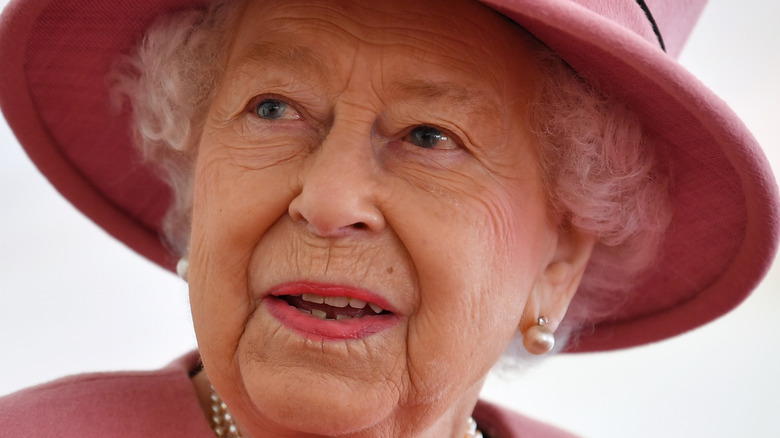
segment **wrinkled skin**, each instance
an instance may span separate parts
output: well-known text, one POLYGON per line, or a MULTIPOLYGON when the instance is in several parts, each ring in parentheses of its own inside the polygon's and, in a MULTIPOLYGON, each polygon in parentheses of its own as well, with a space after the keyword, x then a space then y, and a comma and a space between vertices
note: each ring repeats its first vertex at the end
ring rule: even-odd
POLYGON ((539 75, 527 48, 527 35, 484 6, 464 1, 296 1, 248 3, 237 28, 224 77, 209 111, 197 154, 189 275, 194 322, 206 373, 196 378, 196 387, 203 396, 209 378, 229 407, 246 437, 327 436, 461 437, 486 375, 516 333, 544 313, 555 327, 563 316, 587 258, 589 243, 561 232, 547 211, 532 137, 524 121, 539 75), (312 339, 282 325, 263 304, 274 285, 301 280, 353 286, 372 291, 392 305, 399 322, 392 327, 357 339, 333 340, 312 339))

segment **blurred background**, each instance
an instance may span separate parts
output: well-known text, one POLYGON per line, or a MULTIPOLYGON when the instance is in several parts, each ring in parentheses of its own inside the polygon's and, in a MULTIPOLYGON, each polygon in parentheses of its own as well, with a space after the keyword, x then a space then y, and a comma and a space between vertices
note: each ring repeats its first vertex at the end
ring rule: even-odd
MULTIPOLYGON (((146 261, 103 232, 61 198, 27 159, 3 119, 0 123, 0 353, 0 395, 69 374, 96 371, 159 368, 196 346, 191 324, 185 284, 171 274, 146 261)), ((780 437, 780 324, 780 263, 776 265, 753 295, 734 312, 707 326, 671 340, 622 352, 557 356, 518 376, 491 376, 483 393, 484 397, 587 437, 780 437)), ((776 172, 780 167, 778 122, 780 110, 780 3, 771 1, 734 2, 721 0, 708 5, 681 58, 681 62, 732 106, 763 145, 776 172)))

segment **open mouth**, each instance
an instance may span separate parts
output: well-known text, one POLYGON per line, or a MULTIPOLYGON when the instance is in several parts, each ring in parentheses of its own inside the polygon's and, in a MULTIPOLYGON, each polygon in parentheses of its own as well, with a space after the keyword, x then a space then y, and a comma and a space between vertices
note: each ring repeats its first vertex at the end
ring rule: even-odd
POLYGON ((354 297, 340 296, 323 296, 311 293, 306 293, 299 295, 283 295, 277 297, 296 309, 300 312, 322 320, 340 321, 387 314, 392 314, 378 305, 354 297))
POLYGON ((394 327, 402 320, 401 316, 384 297, 369 290, 342 285, 304 281, 294 281, 275 286, 269 290, 263 302, 270 315, 287 328, 311 340, 345 340, 365 338, 394 327))

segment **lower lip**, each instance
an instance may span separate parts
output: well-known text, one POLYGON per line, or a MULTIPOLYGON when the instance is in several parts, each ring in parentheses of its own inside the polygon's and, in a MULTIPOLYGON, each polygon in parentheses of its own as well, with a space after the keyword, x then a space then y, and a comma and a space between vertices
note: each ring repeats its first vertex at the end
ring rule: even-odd
MULTIPOLYGON (((303 313, 280 298, 278 298, 272 294, 267 296, 263 301, 265 307, 271 315, 287 328, 311 340, 331 340, 336 341, 341 340, 362 339, 391 328, 399 323, 400 319, 394 314, 385 314, 337 321, 333 320, 323 320, 303 313)), ((316 288, 310 282, 302 286, 306 293, 317 293, 316 288)), ((297 295, 301 293, 288 293, 296 287, 290 283, 282 287, 286 293, 283 295, 297 295)), ((365 297, 365 291, 355 291, 355 294, 346 293, 347 297, 358 295, 365 297)), ((331 287, 323 287, 323 290, 331 290, 331 287)), ((344 292, 350 289, 338 288, 344 292)))

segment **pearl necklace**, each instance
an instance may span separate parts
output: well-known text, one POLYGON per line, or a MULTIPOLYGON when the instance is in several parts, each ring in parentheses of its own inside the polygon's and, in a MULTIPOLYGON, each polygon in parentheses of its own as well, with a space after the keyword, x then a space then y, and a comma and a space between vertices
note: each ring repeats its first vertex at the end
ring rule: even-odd
MULTIPOLYGON (((242 438, 234 421, 232 416, 228 410, 227 406, 221 399, 213 387, 210 384, 212 407, 212 427, 216 435, 221 438, 242 438)), ((464 438, 483 438, 482 434, 477 428, 476 421, 470 416, 467 423, 467 429, 464 438)))
POLYGON ((229 411, 226 404, 224 403, 216 392, 212 385, 209 385, 211 393, 210 397, 212 402, 212 427, 216 435, 221 438, 242 438, 229 411))

